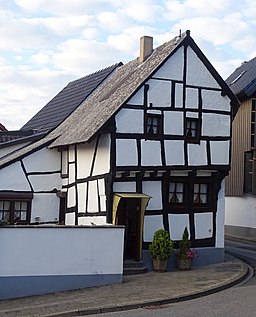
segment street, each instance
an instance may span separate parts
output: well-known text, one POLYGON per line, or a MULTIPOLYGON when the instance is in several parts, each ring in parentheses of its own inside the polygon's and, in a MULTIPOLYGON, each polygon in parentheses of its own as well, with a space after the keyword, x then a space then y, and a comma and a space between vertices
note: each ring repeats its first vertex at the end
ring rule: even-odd
MULTIPOLYGON (((152 316, 165 317, 242 317, 250 317, 255 316, 256 306, 255 296, 256 292, 256 279, 254 275, 250 280, 245 283, 215 294, 191 300, 168 305, 162 306, 156 306, 148 307, 136 310, 132 310, 128 311, 95 315, 93 316, 110 317, 116 317, 120 316, 125 317, 148 317, 152 316)), ((256 244, 246 243, 231 241, 226 241, 226 249, 229 253, 241 258, 255 269, 256 267, 256 244)))

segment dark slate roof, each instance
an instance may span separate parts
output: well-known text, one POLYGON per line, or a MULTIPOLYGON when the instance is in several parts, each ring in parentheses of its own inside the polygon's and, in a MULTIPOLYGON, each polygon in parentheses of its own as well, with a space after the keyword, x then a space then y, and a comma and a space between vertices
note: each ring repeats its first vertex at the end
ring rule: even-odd
POLYGON ((49 132, 55 128, 61 123, 84 101, 115 69, 119 67, 123 63, 118 63, 111 66, 96 72, 88 75, 82 78, 72 81, 49 102, 33 117, 21 128, 21 131, 28 130, 33 130, 37 133, 49 132))
POLYGON ((14 140, 20 139, 25 137, 30 136, 34 133, 33 132, 32 130, 20 131, 6 131, 8 130, 2 131, 0 129, 0 143, 8 142, 14 140))
POLYGON ((226 82, 235 95, 240 99, 249 98, 256 92, 256 57, 249 61, 242 63, 242 65, 235 70, 226 80, 226 82))

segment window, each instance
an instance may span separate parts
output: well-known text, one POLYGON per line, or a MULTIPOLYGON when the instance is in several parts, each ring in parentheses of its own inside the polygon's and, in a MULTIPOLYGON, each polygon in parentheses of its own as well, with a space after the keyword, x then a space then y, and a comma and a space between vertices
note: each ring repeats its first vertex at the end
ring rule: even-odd
POLYGON ((195 204, 202 205, 207 204, 208 198, 208 184, 200 183, 195 183, 194 186, 193 199, 193 203, 195 204))
POLYGON ((172 204, 183 204, 184 202, 184 183, 174 182, 176 183, 172 182, 169 185, 169 202, 172 204))
POLYGON ((0 221, 6 221, 10 224, 27 224, 30 222, 31 204, 31 200, 34 194, 30 193, 25 193, 5 192, 1 192, 0 195, 0 221))
POLYGON ((186 118, 186 126, 185 124, 186 129, 185 133, 186 139, 190 142, 199 142, 200 132, 200 122, 198 118, 186 118))
POLYGON ((169 192, 168 201, 172 210, 182 211, 184 210, 188 211, 190 210, 201 211, 210 210, 214 209, 216 199, 214 195, 214 190, 211 190, 212 186, 213 178, 209 177, 197 177, 190 179, 187 177, 176 177, 171 179, 171 182, 169 182, 169 192))
POLYGON ((157 137, 161 135, 162 133, 162 117, 161 115, 153 114, 146 114, 145 121, 145 130, 147 137, 157 137))
POLYGON ((7 221, 11 224, 25 224, 29 223, 30 203, 31 202, 25 201, 14 201, 0 200, 0 221, 7 221))

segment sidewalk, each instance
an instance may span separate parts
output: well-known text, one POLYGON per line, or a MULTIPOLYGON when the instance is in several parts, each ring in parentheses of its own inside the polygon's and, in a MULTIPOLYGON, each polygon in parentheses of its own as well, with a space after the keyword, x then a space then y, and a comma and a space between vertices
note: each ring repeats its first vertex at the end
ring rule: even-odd
POLYGON ((163 273, 150 272, 140 275, 124 276, 124 283, 115 285, 104 286, 72 291, 5 301, 0 301, 0 316, 12 317, 23 316, 63 316, 61 317, 88 315, 106 312, 111 312, 131 309, 135 308, 165 304, 190 299, 222 290, 235 284, 243 280, 248 275, 248 265, 235 258, 227 256, 226 261, 222 263, 212 265, 198 268, 194 268, 190 271, 174 271, 163 273))

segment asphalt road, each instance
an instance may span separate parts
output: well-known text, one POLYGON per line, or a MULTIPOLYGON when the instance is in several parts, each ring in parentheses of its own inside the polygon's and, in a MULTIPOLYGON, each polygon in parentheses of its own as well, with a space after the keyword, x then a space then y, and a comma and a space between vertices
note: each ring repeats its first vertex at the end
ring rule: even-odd
MULTIPOLYGON (((191 300, 163 306, 154 306, 130 311, 104 314, 96 315, 103 317, 149 317, 153 316, 162 317, 252 317, 256 316, 256 279, 254 276, 245 283, 215 294, 191 300)), ((236 241, 230 241, 226 240, 226 250, 230 253, 239 257, 245 261, 255 269, 256 267, 256 244, 252 244, 236 241)))

